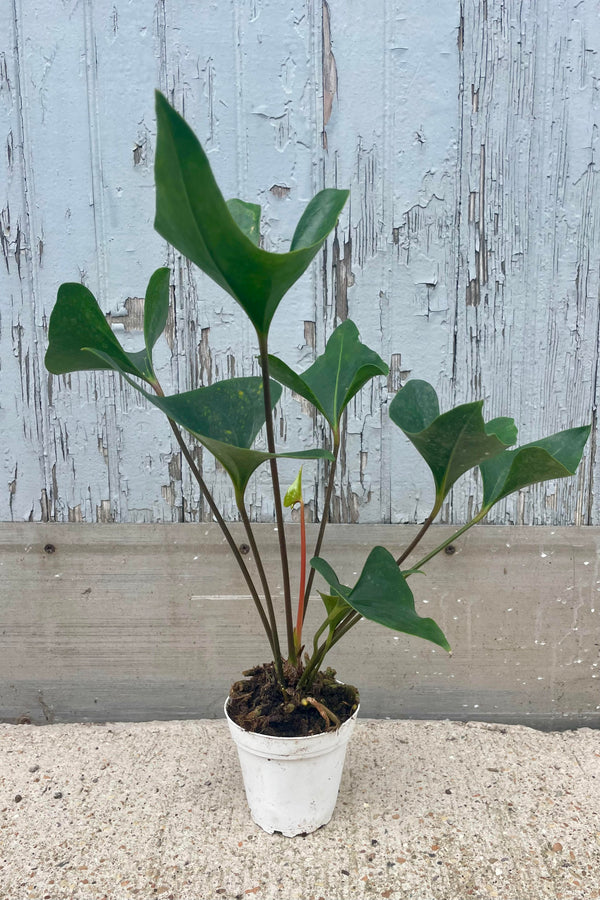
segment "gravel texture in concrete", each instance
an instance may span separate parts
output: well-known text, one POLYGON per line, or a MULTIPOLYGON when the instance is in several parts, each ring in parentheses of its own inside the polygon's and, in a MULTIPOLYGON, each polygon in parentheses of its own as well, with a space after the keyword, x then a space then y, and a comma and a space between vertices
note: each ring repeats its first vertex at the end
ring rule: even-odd
POLYGON ((589 730, 545 734, 525 727, 446 722, 362 721, 351 740, 337 808, 330 825, 311 835, 291 839, 263 833, 249 818, 235 752, 223 721, 177 721, 133 724, 27 726, 0 725, 0 900, 56 900, 150 898, 169 900, 343 900, 368 896, 393 900, 461 900, 465 898, 500 898, 504 900, 592 900, 600 897, 600 732, 589 730))

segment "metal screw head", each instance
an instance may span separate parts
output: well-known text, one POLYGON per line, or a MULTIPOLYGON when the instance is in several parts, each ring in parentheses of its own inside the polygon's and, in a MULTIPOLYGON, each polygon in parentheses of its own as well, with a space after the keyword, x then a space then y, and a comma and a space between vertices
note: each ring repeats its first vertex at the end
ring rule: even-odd
POLYGON ((44 552, 47 554, 53 554, 56 550, 55 545, 49 543, 44 546, 44 552))
POLYGON ((250 552, 250 548, 248 544, 244 543, 243 543, 239 545, 239 550, 241 554, 246 555, 250 552))
POLYGON ((452 555, 456 552, 456 548, 451 544, 445 548, 444 552, 448 555, 452 555))

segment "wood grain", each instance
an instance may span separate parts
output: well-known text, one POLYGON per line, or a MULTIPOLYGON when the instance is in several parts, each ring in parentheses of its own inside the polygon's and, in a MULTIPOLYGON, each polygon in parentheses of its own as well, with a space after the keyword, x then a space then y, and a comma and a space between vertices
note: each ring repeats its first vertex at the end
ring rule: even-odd
MULTIPOLYGON (((181 0, 97 3, 92 0, 8 0, 0 10, 0 358, 2 379, 0 521, 107 522, 190 522, 211 518, 160 415, 110 373, 49 377, 43 366, 49 316, 61 281, 82 281, 94 291, 114 330, 131 350, 141 346, 141 301, 151 271, 167 262, 172 268, 172 309, 165 337, 157 347, 158 372, 167 392, 257 371, 257 341, 231 299, 165 245, 153 230, 154 88, 160 86, 196 129, 226 194, 262 203, 264 247, 284 251, 308 198, 323 186, 351 187, 351 201, 323 253, 283 303, 272 328, 272 349, 299 370, 310 364, 340 320, 353 317, 364 340, 391 363, 390 378, 367 387, 349 407, 333 511, 335 521, 367 524, 423 521, 434 497, 429 472, 387 418, 387 404, 407 377, 424 377, 436 385, 444 408, 482 396, 489 416, 514 414, 524 441, 592 420, 594 433, 578 477, 520 492, 497 507, 489 521, 518 524, 600 524, 596 427, 599 346, 600 230, 596 153, 599 119, 600 22, 594 0, 506 3, 496 0, 440 0, 433 9, 386 0, 350 5, 344 0, 279 3, 274 0, 227 0, 193 9, 181 0)), ((278 442, 283 451, 327 441, 323 422, 287 391, 276 411, 278 442)), ((477 509, 480 487, 476 473, 459 482, 443 509, 442 522, 462 522, 477 509)), ((201 448, 194 449, 198 463, 227 519, 238 516, 227 476, 201 448)), ((251 519, 272 522, 268 469, 263 466, 252 481, 247 497, 251 519)), ((324 497, 325 468, 317 463, 304 467, 308 514, 317 518, 324 497)), ((282 483, 294 480, 295 462, 282 464, 282 483)))

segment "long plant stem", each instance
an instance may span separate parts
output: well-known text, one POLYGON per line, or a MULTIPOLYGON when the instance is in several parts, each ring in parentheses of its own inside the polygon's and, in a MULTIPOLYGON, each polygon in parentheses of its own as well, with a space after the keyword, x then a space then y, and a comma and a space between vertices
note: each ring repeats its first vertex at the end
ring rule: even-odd
MULTIPOLYGON (((169 423, 179 446, 220 528, 243 575, 256 607, 268 639, 272 651, 275 657, 275 647, 273 633, 252 578, 235 541, 216 504, 185 442, 177 425, 172 419, 168 418, 169 423)), ((165 396, 157 381, 153 386, 158 396, 165 396)))
POLYGON ((352 626, 362 619, 362 615, 352 610, 345 617, 323 643, 315 650, 304 671, 298 684, 298 688, 306 690, 310 685, 314 679, 326 655, 329 651, 352 626))
POLYGON ((301 496, 300 501, 300 520, 301 542, 300 574, 299 597, 295 633, 296 644, 298 652, 300 652, 302 635, 302 629, 304 620, 306 599, 305 595, 306 573, 306 540, 305 509, 303 500, 301 496))
MULTIPOLYGON (((288 557, 284 526, 283 511, 277 463, 277 458, 271 457, 270 462, 281 563, 284 597, 288 652, 290 662, 295 665, 297 661, 294 638, 294 630, 288 557)), ((270 389, 267 340, 266 335, 258 335, 263 384, 268 452, 275 454, 275 446, 270 389)))
POLYGON ((433 521, 439 510, 441 504, 436 504, 432 511, 423 524, 421 528, 413 540, 398 558, 396 562, 399 566, 410 554, 420 541, 433 522, 433 521))
MULTIPOLYGON (((335 483, 335 475, 336 467, 340 446, 339 432, 334 434, 333 460, 330 464, 329 476, 318 535, 313 554, 314 557, 319 555, 329 517, 329 512, 331 500, 335 483)), ((304 594, 304 617, 305 617, 313 582, 315 575, 315 570, 311 566, 304 594)))
POLYGON ((263 589, 265 601, 267 608, 273 639, 273 645, 274 663, 276 671, 282 685, 284 681, 283 670, 283 664, 278 635, 276 619, 269 586, 260 554, 246 509, 242 501, 238 502, 238 508, 245 527, 247 536, 263 589))
MULTIPOLYGON (((297 688, 308 690, 325 656, 334 645, 363 618, 361 614, 352 609, 337 626, 334 631, 321 645, 315 648, 310 660, 307 664, 297 688)), ((408 571, 403 573, 405 578, 417 571, 432 558, 461 536, 465 532, 483 518, 489 510, 485 507, 471 520, 455 532, 447 539, 425 556, 408 571)), ((427 520, 415 539, 403 554, 403 560, 416 545, 432 522, 427 520)), ((434 511, 429 519, 433 519, 437 511, 434 511)))
POLYGON ((455 532, 447 539, 421 559, 408 571, 403 573, 405 578, 418 570, 432 558, 461 536, 465 532, 474 525, 483 519, 489 510, 485 507, 471 520, 455 532))

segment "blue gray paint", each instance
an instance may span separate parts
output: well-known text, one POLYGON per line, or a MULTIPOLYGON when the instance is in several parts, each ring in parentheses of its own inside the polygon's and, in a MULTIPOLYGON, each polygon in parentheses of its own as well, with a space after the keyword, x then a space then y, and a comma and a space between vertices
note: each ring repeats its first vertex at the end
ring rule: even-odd
MULTIPOLYGON (((136 522, 194 520, 205 516, 204 506, 178 455, 167 425, 111 374, 51 377, 43 369, 47 322, 60 281, 81 280, 95 292, 118 334, 132 347, 140 345, 140 301, 150 272, 166 261, 173 269, 173 310, 165 339, 158 348, 161 380, 175 390, 224 377, 256 373, 255 342, 230 299, 169 250, 153 231, 154 86, 165 90, 199 133, 226 194, 262 202, 265 246, 284 250, 306 201, 322 186, 352 187, 352 199, 326 252, 286 300, 274 323, 273 349, 299 368, 309 364, 341 318, 352 316, 364 340, 393 362, 390 379, 365 389, 349 411, 335 513, 342 522, 409 522, 425 518, 433 496, 428 472, 387 419, 386 404, 407 376, 427 378, 438 387, 444 406, 484 396, 490 415, 514 414, 524 440, 590 420, 595 411, 598 371, 600 226, 596 150, 600 112, 598 91, 600 25, 593 0, 560 0, 549 9, 538 0, 508 6, 498 0, 442 0, 430 10, 397 0, 276 3, 259 0, 202 4, 192 14, 181 0, 160 0, 142 7, 123 2, 12 0, 0 8, 0 273, 3 466, 0 484, 0 520, 136 522)), ((594 442, 576 479, 526 491, 499 507, 492 521, 515 523, 599 524, 594 442)), ((277 411, 281 446, 288 449, 322 440, 322 425, 288 394, 277 411)), ((476 476, 459 483, 443 513, 443 520, 459 522, 478 504, 476 476)), ((229 518, 236 514, 226 477, 205 453, 199 456, 203 473, 229 518)), ((247 493, 254 519, 272 520, 266 467, 247 493)), ((305 466, 311 511, 323 495, 323 470, 305 466)), ((293 481, 296 466, 290 462, 281 480, 293 481)))

